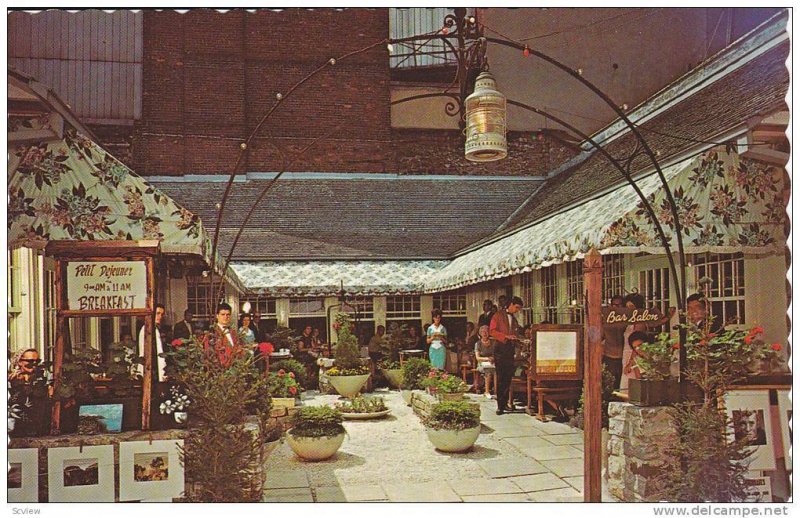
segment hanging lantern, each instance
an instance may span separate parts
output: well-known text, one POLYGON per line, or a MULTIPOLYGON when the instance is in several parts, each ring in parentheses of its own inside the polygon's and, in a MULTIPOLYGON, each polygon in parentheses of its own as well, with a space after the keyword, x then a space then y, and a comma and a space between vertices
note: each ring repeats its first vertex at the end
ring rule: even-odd
POLYGON ((474 92, 465 99, 466 117, 466 128, 465 159, 476 162, 484 162, 500 160, 507 156, 506 124, 506 97, 496 89, 496 81, 489 72, 482 72, 476 80, 474 92))

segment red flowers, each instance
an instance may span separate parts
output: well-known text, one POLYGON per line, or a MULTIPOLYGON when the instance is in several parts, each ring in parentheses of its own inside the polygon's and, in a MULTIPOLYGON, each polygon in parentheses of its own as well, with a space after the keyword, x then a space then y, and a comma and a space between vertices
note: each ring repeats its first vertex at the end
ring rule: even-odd
POLYGON ((297 391, 297 388, 294 386, 290 386, 288 389, 288 390, 292 395, 296 395, 297 391))
POLYGON ((681 349, 680 348, 680 344, 676 342, 676 343, 673 344, 672 349, 675 350, 681 349))
POLYGON ((277 374, 278 374, 279 377, 284 377, 286 375, 286 371, 284 369, 280 369, 277 374))
POLYGON ((177 348, 183 345, 183 339, 174 339, 171 343, 172 346, 177 348))
POLYGON ((750 331, 751 336, 752 335, 754 335, 759 334, 764 332, 764 328, 759 326, 755 327, 750 331))
POLYGON ((265 356, 269 355, 274 352, 274 347, 271 343, 267 342, 263 342, 258 344, 258 349, 261 355, 265 356))
POLYGON ((774 351, 781 351, 782 347, 781 344, 777 343, 773 343, 770 348, 774 351))
POLYGON ((753 337, 752 335, 747 335, 744 339, 744 343, 747 345, 749 345, 752 343, 753 337))
POLYGON ((290 378, 294 379, 295 378, 295 374, 293 372, 289 372, 288 374, 290 378))
POLYGON ((700 340, 698 345, 705 346, 707 345, 707 341, 705 340, 700 340))
POLYGON ((708 338, 713 338, 717 336, 717 334, 712 332, 709 332, 707 335, 708 338))

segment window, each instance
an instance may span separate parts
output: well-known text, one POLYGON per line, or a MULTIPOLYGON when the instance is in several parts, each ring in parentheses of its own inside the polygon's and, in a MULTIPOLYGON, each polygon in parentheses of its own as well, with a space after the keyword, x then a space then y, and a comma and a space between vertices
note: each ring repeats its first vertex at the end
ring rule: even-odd
POLYGON ((263 318, 277 318, 276 299, 274 298, 260 297, 241 298, 241 303, 250 302, 251 306, 250 312, 253 314, 259 313, 263 318))
POLYGON ((7 293, 8 301, 8 309, 10 313, 17 315, 21 312, 20 295, 21 277, 21 273, 18 254, 16 250, 11 250, 7 252, 8 266, 8 289, 7 293))
POLYGON ((418 321, 421 317, 420 302, 420 296, 406 295, 408 296, 386 296, 386 320, 402 320, 413 319, 418 321))
POLYGON ((43 300, 44 308, 45 358, 52 361, 55 344, 57 325, 55 271, 46 269, 44 271, 44 295, 43 300))
MULTIPOLYGON (((187 277, 187 307, 192 312, 194 320, 206 320, 212 323, 216 308, 212 306, 211 301, 217 298, 211 296, 211 286, 209 281, 202 277, 187 277)), ((222 299, 226 296, 223 289, 222 299)), ((219 289, 218 283, 214 289, 219 289)))
POLYGON ((374 301, 372 296, 356 296, 347 302, 356 309, 358 320, 374 320, 374 301))
POLYGON ((558 306, 557 297, 558 293, 557 284, 556 265, 552 265, 541 269, 540 272, 542 284, 542 294, 543 320, 554 324, 558 323, 558 306))
POLYGON ((89 346, 89 337, 91 333, 91 326, 90 318, 80 317, 69 319, 70 341, 73 349, 82 349, 89 346))
POLYGON ((533 278, 533 272, 523 273, 521 277, 521 288, 522 298, 528 307, 526 307, 521 310, 525 324, 534 324, 533 313, 533 287, 534 283, 533 278))
POLYGON ((744 261, 742 253, 732 254, 698 254, 694 256, 694 271, 697 284, 703 292, 703 285, 701 281, 707 278, 711 281, 707 288, 706 295, 710 302, 710 313, 726 324, 742 324, 746 322, 745 311, 744 261))
POLYGON ((465 290, 457 290, 433 295, 433 307, 442 311, 443 316, 466 316, 466 294, 465 290))
MULTIPOLYGON (((653 307, 659 309, 666 314, 668 310, 670 301, 670 277, 668 268, 657 268, 639 272, 639 292, 644 296, 646 307, 653 307)), ((669 331, 669 322, 662 327, 661 331, 669 331)))
POLYGON ((610 302, 611 297, 615 295, 623 295, 625 291, 624 264, 624 255, 620 254, 603 255, 603 295, 605 302, 610 302))
MULTIPOLYGON (((453 9, 443 8, 391 8, 389 12, 389 29, 391 38, 398 38, 437 33, 444 25, 445 16, 453 13, 453 9)), ((404 68, 452 65, 456 63, 455 57, 444 42, 437 38, 431 41, 421 40, 395 44, 390 59, 390 68, 404 68)))
POLYGON ((325 316, 324 298, 290 298, 289 311, 291 317, 306 316, 325 316))
POLYGON ((570 308, 569 312, 571 324, 581 324, 584 320, 583 265, 583 260, 577 260, 566 263, 567 275, 567 292, 568 304, 570 308))

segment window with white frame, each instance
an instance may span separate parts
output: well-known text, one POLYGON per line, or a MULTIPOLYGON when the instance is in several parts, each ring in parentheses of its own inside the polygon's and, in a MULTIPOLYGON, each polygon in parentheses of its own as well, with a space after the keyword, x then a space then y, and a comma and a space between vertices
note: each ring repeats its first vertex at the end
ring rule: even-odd
POLYGON ((325 316, 324 298, 316 298, 306 297, 304 298, 290 298, 289 305, 289 311, 290 317, 306 317, 325 316))
POLYGON ((69 318, 70 342, 73 349, 82 349, 88 347, 91 333, 91 323, 90 318, 83 317, 69 318))
POLYGON ((443 316, 466 316, 466 290, 456 290, 433 295, 433 307, 442 311, 443 316))
POLYGON ((57 326, 56 288, 55 279, 55 270, 44 269, 44 292, 43 296, 44 322, 45 341, 44 342, 45 358, 49 360, 53 358, 52 351, 54 351, 57 326))
POLYGON ((386 320, 401 320, 420 319, 421 314, 420 303, 420 297, 417 295, 400 295, 396 296, 386 296, 386 320))
POLYGON ((625 291, 624 254, 611 254, 602 256, 603 264, 603 296, 605 302, 609 302, 612 297, 616 295, 623 295, 625 291))
POLYGON ((250 313, 255 314, 259 314, 263 318, 277 318, 277 304, 275 298, 263 297, 250 297, 241 299, 241 303, 249 302, 251 306, 250 313))
POLYGON ((553 324, 558 324, 558 289, 556 265, 540 269, 540 275, 542 286, 542 304, 543 312, 542 319, 553 324))
MULTIPOLYGON (((187 277, 187 307, 192 313, 195 320, 204 319, 212 323, 216 308, 209 305, 210 301, 216 300, 216 297, 211 297, 211 284, 205 277, 187 277)), ((225 290, 223 286, 223 291, 222 298, 225 299, 225 290)), ((217 284, 214 289, 220 289, 217 284)))
POLYGON ((567 279, 567 297, 570 308, 569 312, 571 324, 581 324, 584 320, 584 309, 583 305, 584 301, 583 278, 583 260, 576 260, 566 263, 567 279))
POLYGON ((535 273, 531 272, 521 274, 521 292, 523 300, 528 307, 521 309, 525 324, 534 324, 533 315, 533 310, 532 308, 534 304, 533 297, 533 290, 534 282, 533 278, 534 274, 535 273))
MULTIPOLYGON (((645 299, 646 308, 654 307, 666 314, 668 310, 670 302, 670 276, 668 268, 655 268, 646 270, 639 271, 639 292, 645 299)), ((661 331, 669 331, 669 322, 662 326, 661 331)))
POLYGON ((705 293, 710 303, 709 308, 709 313, 725 324, 742 324, 746 322, 745 311, 745 282, 743 253, 723 254, 708 253, 694 255, 693 261, 696 284, 703 290, 703 278, 711 279, 705 293))
POLYGON ((8 321, 9 343, 11 349, 16 350, 18 342, 17 332, 18 322, 21 312, 21 297, 20 292, 22 280, 18 254, 18 250, 9 250, 7 253, 8 266, 7 277, 8 281, 7 288, 8 321))
MULTIPOLYGON (((404 68, 455 65, 456 58, 445 43, 438 37, 430 40, 423 40, 398 43, 393 46, 390 57, 390 68, 404 68)), ((395 39, 428 34, 434 34, 443 28, 445 17, 453 13, 453 9, 447 8, 389 8, 389 30, 391 39, 395 39)))
POLYGON ((357 310, 358 318, 360 320, 374 320, 374 301, 373 296, 356 296, 347 301, 351 305, 357 310))

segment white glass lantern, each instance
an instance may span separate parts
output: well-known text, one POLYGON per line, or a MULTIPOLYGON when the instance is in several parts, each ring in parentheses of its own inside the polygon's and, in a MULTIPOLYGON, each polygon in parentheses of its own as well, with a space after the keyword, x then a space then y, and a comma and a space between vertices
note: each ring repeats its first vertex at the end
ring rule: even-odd
POLYGON ((500 160, 507 156, 506 124, 506 96, 497 90, 495 80, 489 72, 482 72, 476 80, 474 92, 465 99, 466 117, 466 128, 465 159, 476 162, 484 162, 500 160))

